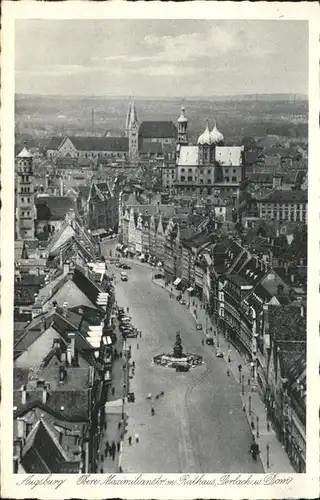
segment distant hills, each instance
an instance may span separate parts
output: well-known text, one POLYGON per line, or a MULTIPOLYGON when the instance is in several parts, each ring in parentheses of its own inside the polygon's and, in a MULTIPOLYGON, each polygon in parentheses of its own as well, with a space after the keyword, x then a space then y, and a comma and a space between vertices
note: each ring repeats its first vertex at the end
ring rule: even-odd
MULTIPOLYGON (((146 100, 144 101, 152 100, 181 101, 185 100, 192 101, 206 101, 206 100, 223 102, 230 101, 289 101, 293 102, 298 101, 308 101, 308 96, 304 94, 281 93, 273 94, 256 94, 221 95, 205 96, 134 96, 138 100, 146 100)), ((52 99, 56 98, 63 99, 84 99, 82 100, 91 99, 107 99, 118 100, 128 99, 128 96, 116 95, 96 95, 92 96, 88 95, 79 96, 75 95, 42 95, 17 93, 14 97, 25 99, 52 99)))

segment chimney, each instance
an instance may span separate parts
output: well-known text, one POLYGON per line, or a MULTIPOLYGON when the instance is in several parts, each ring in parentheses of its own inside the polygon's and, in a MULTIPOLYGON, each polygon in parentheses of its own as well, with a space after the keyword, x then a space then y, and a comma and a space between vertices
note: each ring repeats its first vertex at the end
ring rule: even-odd
POLYGON ((277 237, 281 236, 280 235, 280 231, 281 230, 277 229, 276 234, 277 237))
POLYGON ((262 273, 264 270, 264 263, 262 259, 260 262, 260 269, 262 273))
POLYGON ((64 275, 68 274, 70 269, 70 265, 68 261, 67 260, 64 264, 63 262, 63 273, 64 275))
POLYGON ((285 263, 284 265, 285 271, 285 275, 288 276, 289 270, 289 268, 288 263, 285 263))
POLYGON ((61 363, 65 363, 67 359, 67 356, 65 351, 64 351, 62 352, 61 353, 61 363))
POLYGON ((304 305, 301 305, 300 314, 300 315, 303 319, 305 314, 304 308, 304 305))
POLYGON ((159 215, 160 211, 160 203, 158 200, 157 205, 157 212, 159 215))
POLYGON ((21 387, 21 401, 22 405, 25 405, 27 401, 27 393, 26 386, 24 385, 22 386, 21 387))
POLYGON ((62 308, 62 314, 63 316, 67 316, 68 310, 68 302, 64 302, 62 308))
POLYGON ((66 371, 65 367, 60 365, 59 368, 59 383, 63 383, 65 381, 66 377, 66 371))
POLYGON ((294 274, 291 274, 291 283, 293 284, 295 282, 295 278, 294 274))
POLYGON ((21 439, 25 439, 26 435, 26 424, 24 420, 19 418, 17 420, 17 437, 21 439))
POLYGON ((49 188, 49 176, 47 173, 45 176, 45 180, 44 191, 47 192, 49 188))
POLYGON ((68 338, 70 342, 69 349, 71 353, 72 359, 73 361, 75 358, 75 333, 73 332, 69 332, 68 334, 68 338))
POLYGON ((64 196, 64 188, 63 177, 61 176, 59 180, 60 196, 64 196))
POLYGON ((43 387, 42 396, 42 403, 45 404, 47 403, 47 398, 48 394, 47 391, 47 387, 43 387))

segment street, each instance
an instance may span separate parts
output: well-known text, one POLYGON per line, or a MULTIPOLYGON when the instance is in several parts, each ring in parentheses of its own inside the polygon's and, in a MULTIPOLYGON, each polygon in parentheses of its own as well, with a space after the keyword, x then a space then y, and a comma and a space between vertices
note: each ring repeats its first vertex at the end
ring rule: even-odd
POLYGON ((127 403, 128 425, 122 451, 121 464, 123 472, 263 472, 260 461, 253 462, 249 450, 251 442, 251 434, 245 413, 242 408, 239 387, 234 378, 227 375, 227 366, 224 360, 214 357, 214 348, 200 344, 204 333, 195 329, 195 322, 187 308, 169 297, 168 292, 152 282, 152 270, 147 266, 130 261, 129 282, 120 281, 120 269, 110 264, 109 269, 117 276, 116 299, 120 306, 129 307, 129 313, 135 326, 142 331, 142 338, 127 340, 132 349, 132 359, 136 364, 135 374, 131 382, 130 391, 135 392, 135 403, 127 403), (154 355, 171 352, 178 330, 181 334, 184 351, 202 355, 205 364, 186 373, 176 373, 175 370, 154 365, 152 359, 154 355), (135 433, 139 433, 139 443, 135 443, 135 433), (151 407, 155 408, 155 415, 151 417, 151 407), (145 399, 150 392, 153 400, 145 399), (132 439, 132 446, 127 442, 130 435, 132 439), (164 395, 154 399, 163 390, 164 395))

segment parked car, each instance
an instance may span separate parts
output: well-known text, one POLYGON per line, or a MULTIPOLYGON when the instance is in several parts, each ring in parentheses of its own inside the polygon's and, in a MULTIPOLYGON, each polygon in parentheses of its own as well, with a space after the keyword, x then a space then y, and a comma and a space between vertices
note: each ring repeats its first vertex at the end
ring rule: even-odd
POLYGON ((130 402, 134 403, 135 401, 135 394, 133 392, 129 392, 128 395, 128 402, 130 402))
POLYGON ((222 351, 220 351, 222 350, 218 348, 216 351, 216 357, 221 358, 225 357, 224 356, 222 351))
POLYGON ((117 262, 116 265, 117 268, 122 268, 122 264, 123 265, 121 262, 117 262))
POLYGON ((127 264, 123 264, 122 267, 123 269, 127 270, 131 270, 131 266, 127 264))
POLYGON ((163 274, 161 273, 156 273, 154 277, 156 278, 154 279, 162 279, 163 278, 163 274))
POLYGON ((196 330, 202 330, 202 324, 198 323, 196 323, 196 330))

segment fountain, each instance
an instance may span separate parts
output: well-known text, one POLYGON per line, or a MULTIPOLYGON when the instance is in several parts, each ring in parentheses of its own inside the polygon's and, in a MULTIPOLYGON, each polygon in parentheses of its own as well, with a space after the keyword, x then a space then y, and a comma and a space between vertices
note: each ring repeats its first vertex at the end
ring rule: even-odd
POLYGON ((202 364, 203 360, 202 356, 196 354, 188 353, 184 354, 183 350, 181 336, 178 331, 176 338, 173 348, 173 352, 168 354, 163 353, 158 355, 153 358, 153 362, 158 365, 169 368, 173 368, 177 371, 189 371, 190 368, 198 366, 202 364))

